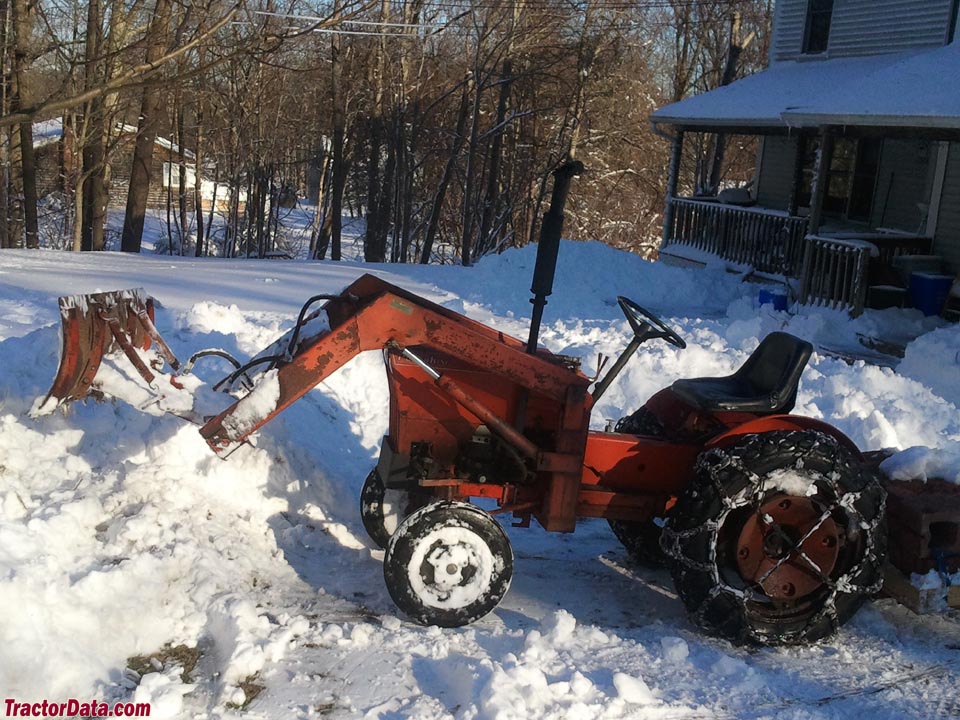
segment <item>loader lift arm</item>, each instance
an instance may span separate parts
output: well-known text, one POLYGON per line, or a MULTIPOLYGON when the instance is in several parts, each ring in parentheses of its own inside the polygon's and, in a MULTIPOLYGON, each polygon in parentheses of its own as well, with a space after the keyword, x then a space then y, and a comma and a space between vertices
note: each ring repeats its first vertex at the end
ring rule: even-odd
MULTIPOLYGON (((429 348, 455 357, 556 402, 562 409, 559 429, 553 448, 539 448, 531 443, 517 443, 518 433, 500 432, 501 437, 531 459, 533 471, 550 471, 556 478, 547 505, 556 504, 555 512, 573 518, 592 398, 587 391, 591 379, 565 365, 563 359, 545 352, 529 355, 522 342, 368 274, 361 277, 322 307, 328 315, 329 330, 313 337, 303 338, 290 356, 262 377, 253 391, 207 422, 199 431, 217 454, 228 454, 270 420, 364 350, 384 350, 400 352, 409 347, 429 348), (530 457, 532 447, 538 450, 536 457, 530 457)), ((446 377, 432 378, 453 400, 480 417, 494 414, 446 377)), ((509 428, 513 418, 498 418, 509 428)), ((497 434, 497 423, 490 428, 497 434)))

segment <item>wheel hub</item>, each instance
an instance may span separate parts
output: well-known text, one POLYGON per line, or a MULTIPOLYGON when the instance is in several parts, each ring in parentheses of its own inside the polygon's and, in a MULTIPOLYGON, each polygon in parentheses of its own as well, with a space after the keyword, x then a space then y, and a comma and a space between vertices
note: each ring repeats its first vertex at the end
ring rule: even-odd
POLYGON ((743 526, 737 542, 737 565, 741 577, 749 583, 758 584, 769 597, 781 600, 792 600, 805 596, 819 588, 834 569, 839 552, 839 531, 833 519, 829 516, 820 522, 821 513, 809 498, 782 495, 766 501, 743 526))
POLYGON ((436 543, 425 556, 421 569, 421 578, 437 593, 449 595, 454 589, 469 583, 476 573, 476 563, 475 550, 462 543, 452 544, 436 543))

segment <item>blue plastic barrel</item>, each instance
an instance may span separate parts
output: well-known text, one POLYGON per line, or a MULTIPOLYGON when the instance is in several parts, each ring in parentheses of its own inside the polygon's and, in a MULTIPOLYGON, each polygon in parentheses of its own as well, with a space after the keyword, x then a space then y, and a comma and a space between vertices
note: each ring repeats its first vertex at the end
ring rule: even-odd
POLYGON ((953 282, 953 276, 920 272, 913 272, 910 277, 909 296, 914 307, 920 310, 926 315, 939 315, 944 306, 953 282))
POLYGON ((760 290, 758 294, 758 299, 759 305, 772 304, 775 311, 785 311, 787 308, 787 297, 785 294, 773 291, 765 290, 760 290))

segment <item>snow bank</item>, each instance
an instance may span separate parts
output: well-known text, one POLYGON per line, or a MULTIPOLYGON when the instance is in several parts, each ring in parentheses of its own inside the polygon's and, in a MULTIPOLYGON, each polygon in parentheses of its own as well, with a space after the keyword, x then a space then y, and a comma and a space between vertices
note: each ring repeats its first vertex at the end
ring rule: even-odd
POLYGON ((946 400, 960 408, 960 326, 953 325, 934 330, 919 337, 908 346, 904 357, 897 369, 898 374, 913 378, 946 400))
MULTIPOLYGON (((81 403, 38 420, 26 413, 53 379, 58 351, 56 296, 64 286, 76 292, 140 285, 159 297, 158 326, 181 356, 211 345, 246 358, 288 331, 303 299, 319 292, 335 292, 371 268, 389 280, 522 338, 526 337, 534 246, 483 259, 476 268, 210 261, 100 254, 63 260, 61 254, 6 251, 0 255, 0 602, 0 679, 8 694, 25 700, 71 696, 150 701, 157 716, 222 718, 249 702, 248 713, 267 718, 312 716, 475 720, 480 718, 843 717, 867 712, 878 720, 938 716, 954 706, 955 651, 943 647, 941 625, 930 628, 887 601, 869 604, 837 638, 813 647, 750 652, 705 638, 692 629, 665 573, 632 567, 603 522, 583 522, 572 536, 508 528, 517 566, 512 588, 499 610, 469 628, 447 631, 416 626, 399 617, 383 585, 382 554, 368 543, 357 516, 358 488, 375 462, 388 414, 384 366, 378 352, 358 357, 257 433, 257 447, 242 447, 226 462, 214 457, 194 427, 174 417, 150 417, 125 402, 81 403), (176 666, 161 665, 132 684, 124 671, 129 658, 181 644, 200 651, 199 665, 185 681, 176 666)), ((785 313, 756 306, 758 288, 722 271, 681 269, 650 263, 597 244, 564 242, 541 338, 543 346, 582 358, 585 372, 595 372, 598 352, 616 356, 633 335, 615 300, 624 294, 662 317, 690 343, 684 352, 658 341, 644 346, 593 412, 594 427, 631 412, 658 390, 678 378, 729 374, 742 363, 766 333, 782 328, 825 346, 860 347, 856 334, 928 332, 915 341, 896 370, 815 353, 801 383, 796 411, 832 422, 863 448, 908 448, 883 466, 894 477, 960 475, 960 403, 949 360, 958 350, 956 328, 937 329, 907 312, 867 313, 856 321, 822 309, 785 313)), ((229 368, 211 359, 197 366, 198 378, 211 381, 229 368)), ((266 384, 256 409, 270 409, 276 387, 266 384)))
POLYGON ((934 449, 923 447, 912 447, 893 455, 881 464, 881 469, 889 478, 896 480, 926 479, 937 478, 960 484, 960 443, 956 443, 946 448, 934 449))

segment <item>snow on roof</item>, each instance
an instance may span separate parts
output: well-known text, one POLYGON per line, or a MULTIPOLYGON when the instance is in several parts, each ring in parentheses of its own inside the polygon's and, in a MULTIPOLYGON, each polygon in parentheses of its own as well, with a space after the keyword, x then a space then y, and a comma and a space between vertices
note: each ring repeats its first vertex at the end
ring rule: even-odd
POLYGON ((57 141, 62 137, 63 131, 63 123, 62 116, 41 122, 33 123, 32 127, 33 145, 35 149, 40 148, 57 141))
MULTIPOLYGON (((154 141, 155 144, 174 153, 179 153, 180 149, 178 145, 174 143, 169 139, 157 136, 154 141)), ((139 131, 138 127, 128 124, 118 123, 117 128, 124 133, 130 133, 136 135, 139 131)), ((191 159, 195 159, 195 153, 188 149, 184 148, 183 152, 185 158, 191 159)))
POLYGON ((685 126, 809 127, 830 124, 960 129, 960 94, 955 91, 955 80, 960 74, 960 43, 956 42, 936 49, 865 57, 802 60, 778 63, 766 70, 717 89, 661 108, 651 115, 652 122, 685 126))
MULTIPOLYGON (((62 117, 34 123, 32 129, 34 149, 40 148, 60 140, 63 134, 63 121, 62 117)), ((155 138, 155 144, 174 153, 179 153, 179 146, 167 139, 159 136, 155 138)), ((120 132, 138 134, 138 127, 118 122, 117 128, 120 132)), ((184 149, 184 156, 189 159, 195 159, 195 154, 188 149, 184 149)))

